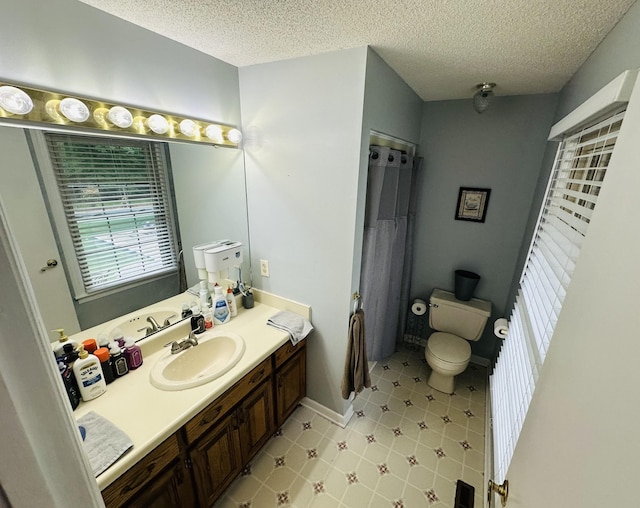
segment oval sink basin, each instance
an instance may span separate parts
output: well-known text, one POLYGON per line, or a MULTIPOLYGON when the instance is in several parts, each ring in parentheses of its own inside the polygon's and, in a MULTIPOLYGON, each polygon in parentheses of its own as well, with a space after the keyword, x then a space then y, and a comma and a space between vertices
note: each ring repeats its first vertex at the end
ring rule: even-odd
POLYGON ((141 312, 132 316, 125 320, 116 323, 103 331, 111 341, 112 339, 112 334, 118 327, 125 337, 131 336, 137 341, 147 336, 146 329, 152 326, 146 319, 151 316, 161 327, 167 318, 172 325, 181 320, 180 313, 173 309, 167 308, 163 308, 150 312, 141 312))
POLYGON ((236 365, 243 355, 245 350, 245 343, 241 336, 231 332, 215 331, 205 333, 198 340, 199 344, 174 355, 169 351, 161 356, 151 370, 150 379, 152 385, 163 390, 181 390, 203 385, 223 375, 236 365))

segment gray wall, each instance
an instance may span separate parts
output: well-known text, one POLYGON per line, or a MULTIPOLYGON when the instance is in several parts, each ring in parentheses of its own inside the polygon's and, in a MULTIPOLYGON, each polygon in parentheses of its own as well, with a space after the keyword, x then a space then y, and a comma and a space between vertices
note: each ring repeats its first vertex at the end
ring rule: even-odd
POLYGON ((410 142, 417 145, 420 139, 422 100, 373 49, 368 48, 365 84, 361 147, 361 157, 358 183, 356 217, 356 228, 354 236, 354 258, 352 274, 353 291, 359 290, 361 265, 369 155, 369 137, 372 130, 410 142))
POLYGON ((366 47, 240 68, 240 79, 243 115, 243 129, 249 136, 245 148, 252 266, 257 266, 260 258, 270 262, 270 278, 264 278, 254 269, 254 286, 312 306, 312 323, 316 329, 308 343, 307 391, 309 397, 341 415, 344 408, 340 393, 341 376, 346 347, 359 164, 366 60, 366 47))
MULTIPOLYGON (((3 19, 8 20, 0 32, 0 80, 59 90, 160 111, 173 112, 235 125, 240 125, 240 109, 238 68, 129 23, 75 0, 2 0, 3 19), (59 29, 71 24, 73 29, 59 29)), ((91 326, 178 293, 178 282, 176 277, 169 277, 110 296, 78 305, 77 312, 82 327, 91 326)), ((9 168, 0 168, 0 183, 4 172, 9 168)), ((200 207, 195 200, 194 207, 200 207)))
MULTIPOLYGON (((521 246, 530 242, 524 233, 530 212, 548 135, 557 103, 557 95, 535 95, 529 96, 498 97, 484 114, 474 112, 471 99, 424 103, 420 151, 425 159, 425 166, 419 182, 415 253, 412 280, 412 297, 427 298, 434 287, 453 290, 453 271, 460 268, 477 272, 482 278, 474 296, 493 303, 493 318, 505 315, 509 291, 521 246), (477 223, 454 220, 459 187, 478 187, 491 189, 485 223, 477 223)), ((495 341, 491 320, 482 338, 472 345, 474 355, 492 358, 495 341)))

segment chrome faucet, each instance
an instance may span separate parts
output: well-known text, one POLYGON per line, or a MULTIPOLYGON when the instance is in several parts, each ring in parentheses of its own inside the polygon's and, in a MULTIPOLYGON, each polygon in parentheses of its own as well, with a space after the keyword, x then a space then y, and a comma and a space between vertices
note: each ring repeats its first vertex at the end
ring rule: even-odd
POLYGON ((165 344, 166 347, 171 345, 171 354, 176 354, 185 350, 193 346, 194 347, 198 345, 198 341, 193 331, 189 332, 189 337, 179 342, 175 341, 165 344))
POLYGON ((152 331, 154 332, 160 329, 161 329, 161 327, 158 323, 153 316, 148 316, 146 319, 147 322, 150 323, 152 331))

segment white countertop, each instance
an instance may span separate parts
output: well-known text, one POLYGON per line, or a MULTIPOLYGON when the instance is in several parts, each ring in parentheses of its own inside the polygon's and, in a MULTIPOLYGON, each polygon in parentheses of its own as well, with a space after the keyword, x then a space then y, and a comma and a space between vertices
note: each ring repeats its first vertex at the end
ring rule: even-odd
MULTIPOLYGON (((237 315, 229 323, 214 326, 215 331, 223 330, 233 332, 243 337, 246 346, 244 354, 236 366, 219 378, 200 386, 180 391, 163 391, 151 385, 149 377, 154 363, 168 351, 163 347, 169 340, 169 328, 137 343, 143 351, 143 365, 108 385, 106 393, 91 401, 82 403, 74 412, 76 419, 92 411, 106 418, 128 435, 134 444, 133 448, 96 479, 101 491, 110 484, 224 392, 278 348, 289 340, 288 334, 266 324, 267 319, 281 309, 256 301, 254 308, 245 310, 240 304, 237 315)), ((118 319, 76 334, 70 338, 79 342, 90 337, 94 337, 112 323, 127 317, 118 319)), ((156 307, 176 306, 179 310, 184 300, 191 298, 182 294, 136 312, 151 311, 156 307)), ((189 330, 188 320, 183 326, 189 330)), ((269 303, 275 303, 271 297, 269 303)))

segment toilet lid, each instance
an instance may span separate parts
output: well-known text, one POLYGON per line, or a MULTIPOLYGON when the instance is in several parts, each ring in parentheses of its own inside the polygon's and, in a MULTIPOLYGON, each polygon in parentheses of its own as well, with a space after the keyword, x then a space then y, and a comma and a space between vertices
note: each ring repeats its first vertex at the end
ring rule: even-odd
POLYGON ((454 363, 459 363, 466 362, 471 357, 471 347, 467 341, 455 335, 442 332, 436 332, 431 335, 427 342, 427 346, 432 355, 445 362, 454 363))

